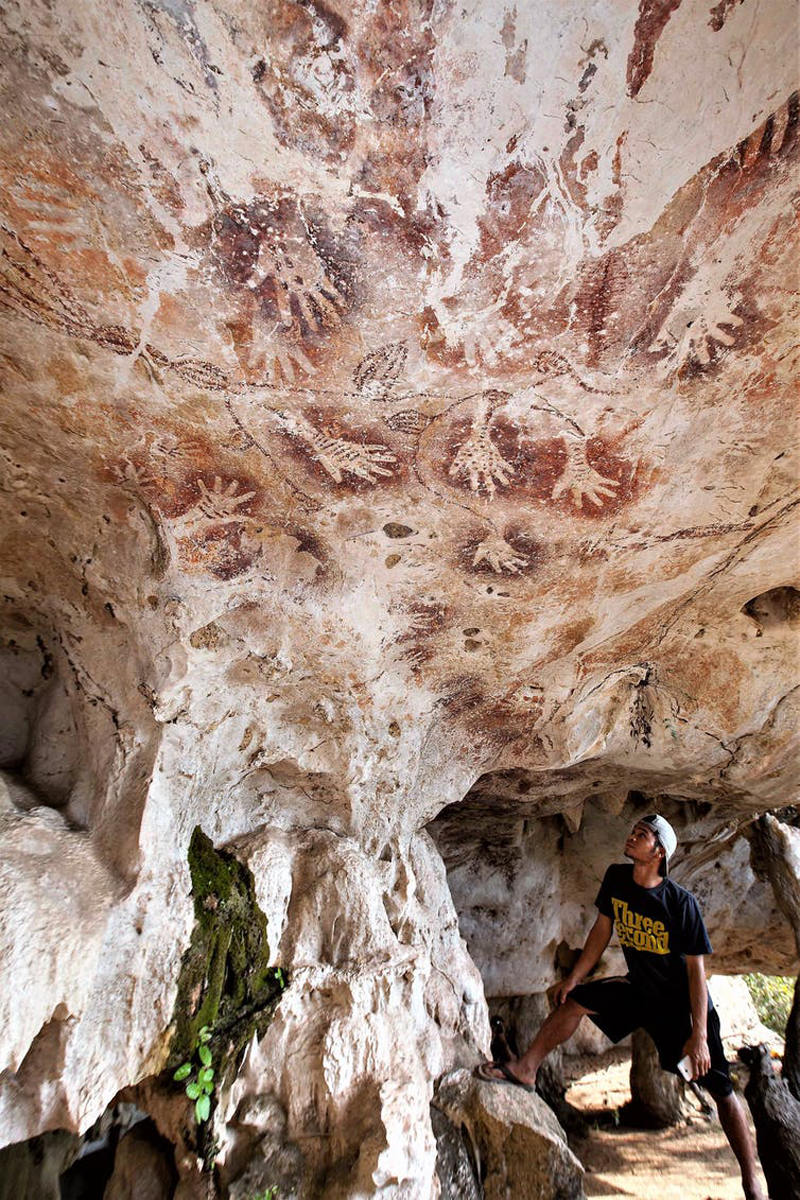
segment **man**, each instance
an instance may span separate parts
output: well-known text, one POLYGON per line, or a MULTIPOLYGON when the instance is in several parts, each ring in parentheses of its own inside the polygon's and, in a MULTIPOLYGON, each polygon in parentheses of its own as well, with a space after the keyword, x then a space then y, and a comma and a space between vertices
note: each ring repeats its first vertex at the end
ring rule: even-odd
POLYGON ((483 1063, 475 1071, 481 1080, 514 1084, 533 1092, 538 1068, 548 1053, 571 1036, 586 1015, 615 1043, 637 1028, 644 1027, 655 1041, 663 1068, 678 1074, 678 1062, 688 1057, 688 1076, 706 1088, 716 1101, 720 1122, 740 1166, 746 1200, 765 1200, 756 1173, 755 1151, 741 1106, 734 1094, 720 1036, 719 1020, 707 991, 703 956, 712 950, 695 897, 668 877, 668 863, 678 844, 674 830, 663 816, 650 815, 637 822, 627 839, 624 854, 632 863, 609 866, 595 902, 598 914, 582 952, 568 976, 554 991, 555 1006, 525 1054, 507 1064, 483 1063), (615 928, 627 963, 628 975, 583 983, 606 949, 615 928))

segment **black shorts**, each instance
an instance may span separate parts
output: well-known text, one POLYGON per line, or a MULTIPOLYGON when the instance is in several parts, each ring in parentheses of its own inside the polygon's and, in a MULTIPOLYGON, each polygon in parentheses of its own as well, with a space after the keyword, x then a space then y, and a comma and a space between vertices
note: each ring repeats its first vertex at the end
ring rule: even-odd
MULTIPOLYGON (((578 985, 569 993, 569 997, 588 1010, 591 1020, 615 1043, 636 1029, 645 1028, 657 1047, 662 1068, 678 1075, 677 1062, 683 1057, 683 1047, 692 1033, 691 1012, 682 1005, 667 1007, 648 997, 626 977, 613 977, 578 985)), ((711 1063, 710 1071, 696 1080, 716 1098, 723 1098, 731 1094, 733 1089, 720 1033, 719 1017, 711 1005, 708 1012, 707 1037, 711 1063)))

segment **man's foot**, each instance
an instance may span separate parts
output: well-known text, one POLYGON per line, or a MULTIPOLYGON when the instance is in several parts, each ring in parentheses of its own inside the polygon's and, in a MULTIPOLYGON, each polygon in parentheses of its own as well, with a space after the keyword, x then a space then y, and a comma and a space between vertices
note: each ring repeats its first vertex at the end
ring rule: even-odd
MULTIPOLYGON (((474 1070, 475 1077, 484 1082, 496 1082, 510 1084, 517 1086, 528 1092, 535 1092, 535 1079, 531 1081, 516 1073, 512 1069, 511 1064, 492 1062, 480 1063, 474 1070)), ((518 1060, 512 1060, 513 1064, 517 1065, 518 1060)))

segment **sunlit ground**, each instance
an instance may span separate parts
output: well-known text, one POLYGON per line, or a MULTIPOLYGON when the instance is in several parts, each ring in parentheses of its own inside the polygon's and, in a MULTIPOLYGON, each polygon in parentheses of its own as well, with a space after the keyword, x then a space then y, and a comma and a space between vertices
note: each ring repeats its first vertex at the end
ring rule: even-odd
POLYGON ((632 1197, 636 1200, 741 1200, 743 1195, 737 1166, 718 1121, 698 1114, 683 1124, 666 1130, 650 1130, 627 1127, 618 1115, 630 1097, 629 1080, 630 1050, 612 1049, 600 1058, 576 1060, 569 1073, 582 1070, 586 1072, 575 1079, 567 1094, 568 1101, 583 1111, 593 1126, 587 1139, 573 1141, 573 1148, 586 1168, 585 1189, 587 1197, 614 1196, 632 1197))

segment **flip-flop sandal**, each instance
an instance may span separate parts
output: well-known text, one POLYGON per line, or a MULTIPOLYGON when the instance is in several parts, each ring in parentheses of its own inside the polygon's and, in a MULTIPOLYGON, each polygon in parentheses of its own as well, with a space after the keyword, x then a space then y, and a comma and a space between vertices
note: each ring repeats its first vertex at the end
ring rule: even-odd
POLYGON ((530 1093, 535 1092, 535 1087, 526 1083, 513 1074, 505 1063, 493 1062, 485 1062, 476 1066, 473 1073, 480 1081, 514 1085, 530 1093), (489 1072, 492 1068, 500 1071, 503 1079, 489 1072))

